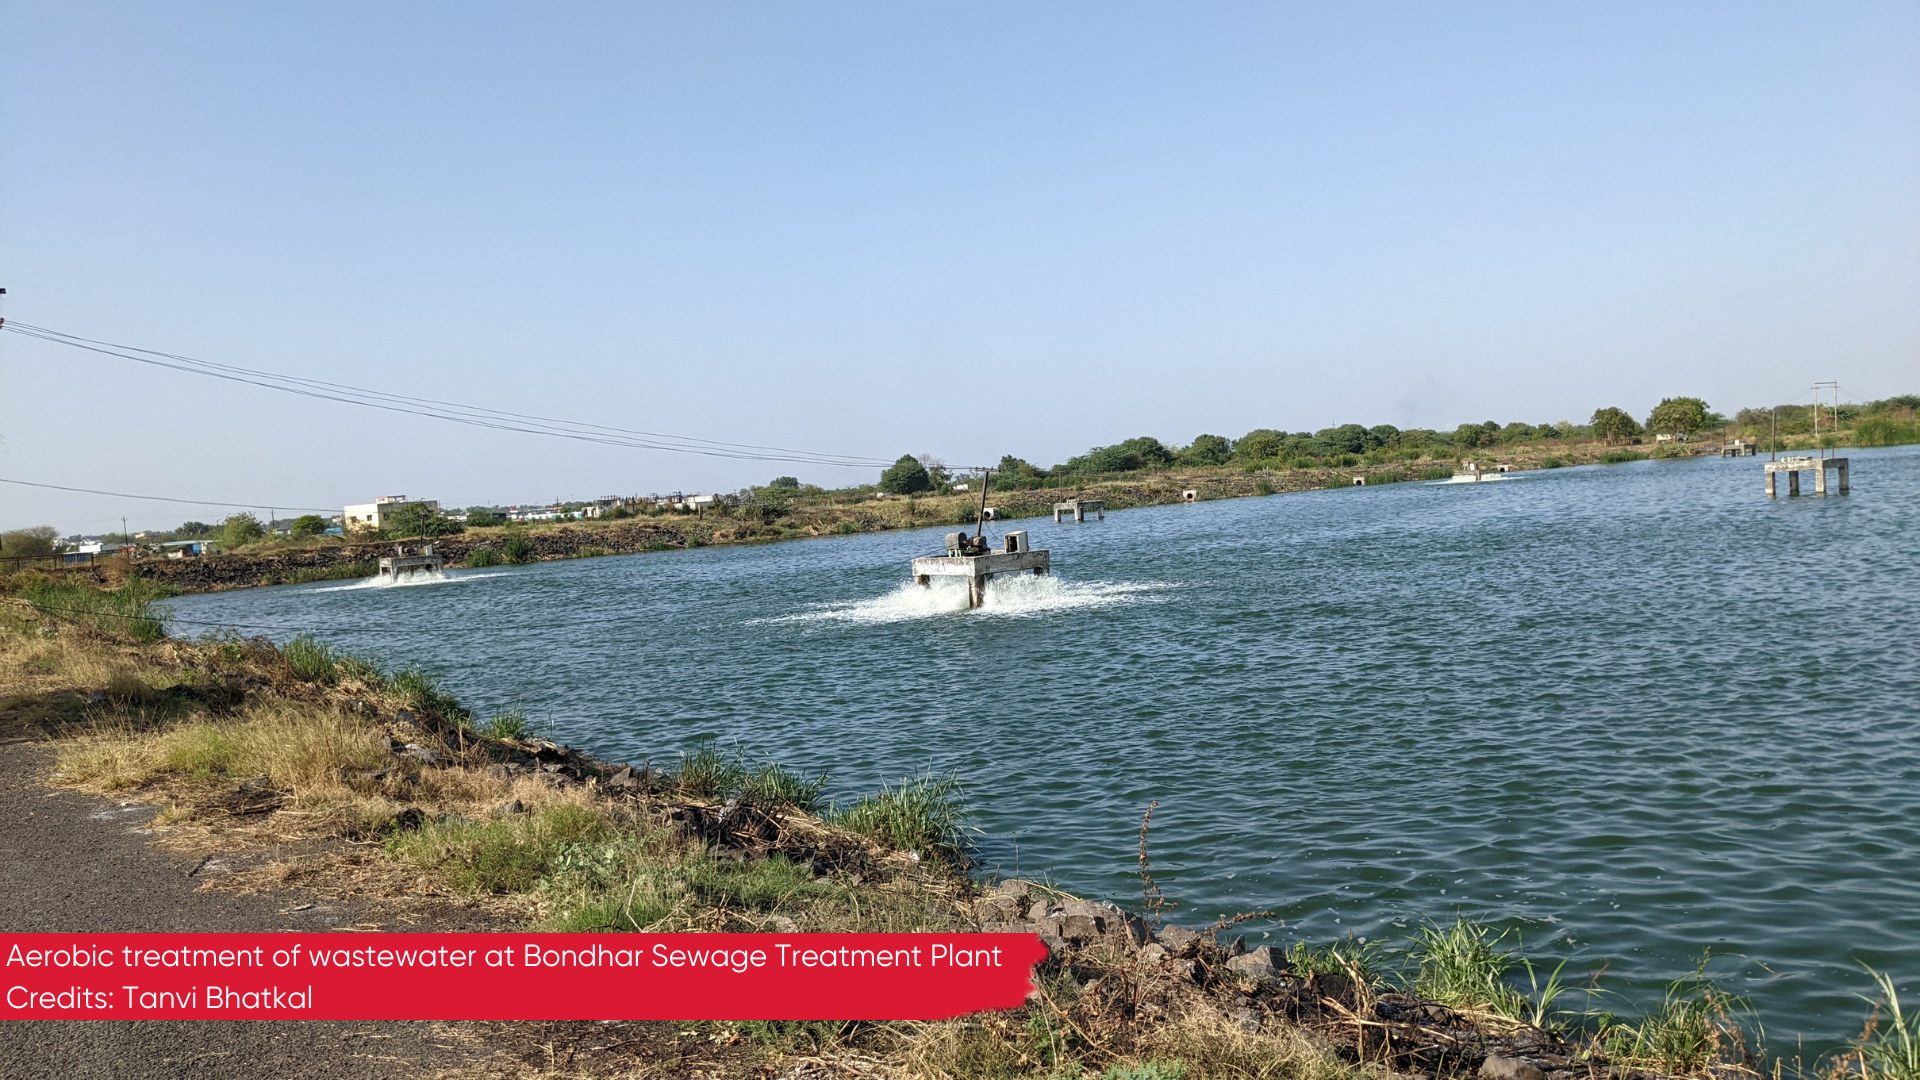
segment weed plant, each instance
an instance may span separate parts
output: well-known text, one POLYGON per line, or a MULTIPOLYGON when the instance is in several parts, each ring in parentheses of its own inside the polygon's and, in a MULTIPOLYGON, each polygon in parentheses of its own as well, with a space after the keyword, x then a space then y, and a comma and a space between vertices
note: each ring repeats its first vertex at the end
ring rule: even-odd
POLYGON ((330 646, 320 642, 309 634, 301 634, 280 648, 281 654, 294 674, 304 681, 328 685, 336 684, 339 674, 338 659, 330 646))
POLYGON ((440 688, 436 679, 415 666, 388 677, 386 687, 409 707, 418 711, 431 713, 456 723, 464 724, 471 719, 471 713, 460 705, 454 696, 440 688))
POLYGON ((465 565, 469 568, 482 568, 494 566, 500 564, 502 560, 501 554, 491 545, 479 545, 470 550, 466 556, 465 565))
POLYGON ((880 792, 866 796, 844 810, 834 807, 826 815, 827 819, 848 830, 871 836, 898 849, 961 858, 965 848, 966 813, 962 801, 962 786, 954 774, 936 776, 930 773, 903 781, 896 787, 882 786, 880 792))
POLYGON ((1891 976, 1869 968, 1869 973, 1880 988, 1880 1000, 1866 999, 1875 1008, 1854 1050, 1843 1058, 1836 1072, 1849 1076, 1858 1075, 1864 1080, 1920 1080, 1920 1014, 1909 1014, 1904 1011, 1891 976))
POLYGON ((1622 449, 1617 449, 1604 452, 1600 455, 1599 462, 1607 464, 1615 464, 1635 461, 1646 460, 1648 455, 1644 452, 1622 449))
POLYGON ((538 550, 533 541, 523 534, 516 534, 506 537, 501 546, 501 555, 505 562, 518 565, 532 562, 538 558, 538 550))
POLYGON ((42 615, 54 621, 83 626, 110 637, 150 644, 166 636, 164 623, 171 613, 157 602, 178 592, 175 588, 143 578, 130 578, 116 588, 103 589, 88 582, 71 578, 54 578, 36 574, 15 578, 14 594, 27 601, 42 615))
POLYGON ((480 732, 489 737, 499 739, 519 739, 524 737, 529 728, 529 719, 524 710, 515 708, 499 713, 490 719, 480 728, 480 732))
POLYGON ((1418 966, 1412 989, 1417 994, 1456 1009, 1482 1011, 1517 1020, 1528 1012, 1525 999, 1505 979, 1513 964, 1512 956, 1498 948, 1506 935, 1462 917, 1449 927, 1423 926, 1411 956, 1418 966))

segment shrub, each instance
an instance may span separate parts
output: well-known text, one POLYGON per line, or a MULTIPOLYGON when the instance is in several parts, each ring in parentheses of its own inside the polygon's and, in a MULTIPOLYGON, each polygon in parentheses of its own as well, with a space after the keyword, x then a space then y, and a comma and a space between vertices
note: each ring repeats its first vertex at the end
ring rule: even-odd
POLYGON ((326 519, 316 514, 307 514, 294 519, 290 526, 291 535, 296 538, 308 538, 324 534, 329 526, 326 519))
POLYGON ((893 494, 911 494, 932 490, 933 482, 925 466, 910 455, 902 455, 894 464, 882 473, 879 483, 880 490, 893 494))
POLYGON ((1543 460, 1542 467, 1546 469, 1555 469, 1563 467, 1566 463, 1560 458, 1556 456, 1549 456, 1543 460))
POLYGON ((223 543, 229 548, 236 548, 265 536, 265 528, 251 512, 242 512, 227 517, 223 523, 221 533, 223 543))
POLYGON ((56 544, 59 538, 58 530, 51 526, 36 526, 0 533, 0 556, 15 557, 48 556, 56 553, 56 544))
POLYGON ((501 545, 501 554, 509 564, 524 564, 534 561, 538 556, 537 548, 531 539, 523 534, 516 534, 507 538, 501 545))
POLYGON ((1610 464, 1629 462, 1633 461, 1646 460, 1648 455, 1642 452, 1629 450, 1612 450, 1604 453, 1599 457, 1600 462, 1610 464))
POLYGON ((465 524, 470 527, 496 526, 504 523, 506 519, 502 516, 485 507, 470 507, 466 512, 465 524))
POLYGON ((1854 429, 1853 444, 1860 447, 1878 447, 1910 444, 1920 442, 1920 423, 1899 421, 1888 417, 1870 417, 1859 422, 1854 429))
POLYGON ((481 545, 469 550, 465 560, 465 565, 469 568, 482 568, 497 565, 502 561, 500 553, 491 545, 481 545))

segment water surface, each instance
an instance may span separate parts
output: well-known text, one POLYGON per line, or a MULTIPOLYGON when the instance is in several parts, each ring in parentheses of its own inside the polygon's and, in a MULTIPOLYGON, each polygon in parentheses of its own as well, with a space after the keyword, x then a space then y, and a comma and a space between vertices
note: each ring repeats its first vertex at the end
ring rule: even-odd
POLYGON ((908 558, 939 548, 937 530, 497 568, 417 587, 296 586, 179 599, 181 619, 283 629, 310 626, 341 646, 433 670, 481 713, 520 706, 568 740, 609 758, 666 761, 698 737, 716 737, 759 756, 830 772, 843 796, 932 767, 969 780, 986 862, 1089 894, 1138 899, 1134 847, 1142 808, 1159 799, 1152 839, 1156 879, 1191 923, 1254 908, 1276 912, 1253 936, 1392 939, 1463 912, 1522 934, 1527 951, 1646 1002, 1711 948, 1728 987, 1754 998, 1775 1047, 1830 1048, 1859 1030, 1870 962, 1920 997, 1920 479, 1920 449, 1853 452, 1853 495, 1767 501, 1758 461, 1693 460, 1565 469, 1475 485, 1408 484, 1127 511, 1084 525, 1020 522, 1052 554, 1057 576, 996 582, 988 608, 906 585, 908 558))

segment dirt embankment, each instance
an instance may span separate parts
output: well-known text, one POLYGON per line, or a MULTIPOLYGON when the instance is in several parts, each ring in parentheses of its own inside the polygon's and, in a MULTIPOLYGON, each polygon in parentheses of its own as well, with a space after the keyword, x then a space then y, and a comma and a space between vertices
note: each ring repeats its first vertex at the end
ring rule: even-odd
MULTIPOLYGON (((528 547, 517 561, 539 561, 750 543, 973 523, 979 497, 962 493, 944 496, 845 502, 808 502, 718 509, 699 515, 670 515, 506 529, 478 529, 432 541, 449 566, 463 566, 476 548, 490 548, 502 562, 509 538, 521 538, 528 547)), ((1187 490, 1201 501, 1350 486, 1357 476, 1370 485, 1413 480, 1453 467, 1448 462, 1416 461, 1342 467, 1249 472, 1231 468, 1174 470, 1077 486, 994 490, 987 499, 1000 520, 1046 517, 1056 502, 1099 499, 1111 511, 1185 501, 1187 490)), ((379 558, 394 553, 396 543, 343 543, 328 541, 305 546, 269 547, 198 559, 140 561, 132 572, 190 593, 373 575, 379 558)), ((1567 465, 1595 463, 1607 447, 1597 443, 1547 447, 1530 445, 1486 452, 1477 457, 1485 467, 1539 468, 1549 457, 1567 465)), ((73 568, 70 572, 112 585, 115 571, 110 566, 73 568)))

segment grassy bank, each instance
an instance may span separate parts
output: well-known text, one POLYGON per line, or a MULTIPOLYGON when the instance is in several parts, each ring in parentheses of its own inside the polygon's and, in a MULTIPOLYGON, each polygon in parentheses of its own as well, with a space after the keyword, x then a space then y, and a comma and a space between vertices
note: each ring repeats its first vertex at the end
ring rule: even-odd
MULTIPOLYGON (((829 782, 703 744, 639 764, 606 761, 528 734, 522 715, 474 716, 422 671, 395 671, 304 638, 279 649, 263 639, 180 640, 152 634, 159 596, 137 581, 109 590, 20 576, 0 596, 0 715, 11 732, 37 732, 57 748, 55 783, 161 807, 156 842, 207 854, 293 844, 306 855, 210 882, 209 888, 289 889, 393 904, 475 904, 518 926, 582 932, 1016 930, 1041 934, 1053 950, 1024 1009, 927 1024, 708 1024, 694 1030, 754 1047, 748 1072, 806 1058, 846 1061, 882 1074, 966 1078, 1094 1076, 1117 1080, 1230 1077, 1355 1078, 1389 1073, 1472 1076, 1492 1057, 1533 1064, 1550 1080, 1599 1075, 1757 1076, 1773 1069, 1743 1002, 1716 989, 1704 965, 1646 1015, 1617 1016, 1500 933, 1468 921, 1425 928, 1407 942, 1311 944, 1247 951, 1233 939, 1231 921, 1186 930, 1160 921, 1141 831, 1142 901, 1134 913, 1028 882, 977 883, 967 875, 964 806, 954 778, 922 775, 842 805, 823 799, 829 782)), ((1919 1080, 1912 1051, 1920 1031, 1884 984, 1874 1025, 1846 1061, 1821 1064, 1869 1080, 1919 1080)))

